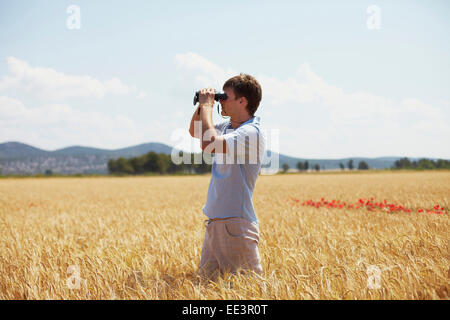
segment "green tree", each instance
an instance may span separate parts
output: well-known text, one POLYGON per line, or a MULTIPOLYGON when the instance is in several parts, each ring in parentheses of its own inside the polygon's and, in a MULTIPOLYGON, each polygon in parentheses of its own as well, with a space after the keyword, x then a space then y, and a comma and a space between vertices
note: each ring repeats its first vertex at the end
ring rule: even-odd
POLYGON ((289 169, 290 168, 288 164, 287 163, 283 163, 282 168, 283 172, 286 173, 289 169))
POLYGON ((340 169, 343 170, 345 169, 345 167, 343 163, 339 163, 340 169))
POLYGON ((358 164, 358 170, 368 170, 369 168, 369 164, 368 166, 367 162, 363 161, 360 161, 358 164))
POLYGON ((435 166, 438 169, 450 169, 450 161, 442 159, 438 159, 435 166))
POLYGON ((297 166, 296 166, 299 171, 303 171, 304 170, 304 166, 303 162, 299 161, 297 164, 297 166))
POLYGON ((316 163, 314 166, 314 168, 316 171, 320 171, 320 165, 316 163))
POLYGON ((411 168, 413 166, 410 160, 406 157, 400 159, 395 161, 394 164, 393 168, 396 169, 402 169, 411 168))
POLYGON ((132 167, 133 167, 134 173, 139 174, 144 172, 145 171, 144 167, 145 163, 145 157, 143 156, 139 156, 141 157, 137 157, 129 159, 129 161, 132 167))
POLYGON ((434 164, 432 160, 426 159, 423 158, 418 161, 418 169, 427 170, 434 169, 434 164))
MULTIPOLYGON (((168 164, 167 172, 170 173, 183 172, 185 169, 185 165, 183 162, 179 164, 175 164, 172 160, 172 159, 170 155, 167 155, 166 160, 168 164)), ((180 158, 183 158, 183 153, 181 150, 178 155, 179 155, 180 158)))
POLYGON ((308 171, 309 167, 309 165, 308 161, 305 161, 304 166, 305 171, 308 171))
POLYGON ((167 169, 169 168, 169 160, 167 159, 168 155, 161 153, 156 155, 158 155, 158 171, 160 174, 164 174, 167 173, 167 169))
POLYGON ((165 164, 164 158, 155 152, 151 151, 151 152, 147 153, 144 158, 144 163, 143 167, 145 172, 152 172, 165 173, 168 166, 166 162, 165 164))
POLYGON ((438 159, 436 164, 436 168, 441 169, 441 168, 445 168, 445 160, 441 159, 438 159))
POLYGON ((205 161, 205 157, 206 158, 210 159, 208 160, 209 162, 212 161, 211 154, 206 153, 202 152, 201 155, 201 160, 202 160, 200 164, 194 164, 195 172, 198 173, 202 174, 204 173, 211 172, 211 164, 209 164, 205 161))
POLYGON ((110 173, 116 173, 118 172, 118 168, 117 163, 114 159, 110 158, 108 161, 107 166, 109 174, 110 173))
POLYGON ((121 157, 116 160, 116 163, 118 172, 130 174, 132 174, 134 173, 134 169, 130 162, 126 159, 122 157, 121 157))
POLYGON ((353 160, 351 159, 349 160, 347 165, 349 170, 353 170, 354 166, 353 164, 353 160))

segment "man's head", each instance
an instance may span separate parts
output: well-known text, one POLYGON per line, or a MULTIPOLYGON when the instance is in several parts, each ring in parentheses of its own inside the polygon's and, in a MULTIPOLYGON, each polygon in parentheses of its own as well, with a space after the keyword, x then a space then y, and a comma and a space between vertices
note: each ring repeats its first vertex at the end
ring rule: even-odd
POLYGON ((235 115, 241 112, 245 109, 249 116, 253 117, 260 103, 262 96, 261 86, 255 78, 247 74, 242 73, 239 75, 228 79, 223 86, 223 90, 228 96, 227 100, 221 100, 223 113, 226 115, 231 116, 235 115))

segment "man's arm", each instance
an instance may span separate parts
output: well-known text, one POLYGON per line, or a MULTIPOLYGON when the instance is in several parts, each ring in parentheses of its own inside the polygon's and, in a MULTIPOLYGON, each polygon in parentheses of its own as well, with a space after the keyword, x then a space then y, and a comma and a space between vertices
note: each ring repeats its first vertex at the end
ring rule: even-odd
POLYGON ((215 90, 210 88, 208 89, 204 89, 200 91, 199 97, 201 129, 201 134, 200 141, 202 150, 208 153, 226 153, 226 142, 222 137, 218 135, 214 127, 212 118, 214 99, 215 90))
POLYGON ((200 133, 202 132, 195 132, 195 125, 194 127, 195 121, 200 121, 200 113, 199 115, 200 106, 196 109, 195 110, 190 123, 190 128, 189 130, 190 134, 192 137, 200 139, 200 133), (197 136, 194 135, 197 134, 197 136))
POLYGON ((213 106, 206 105, 202 105, 201 109, 201 113, 200 115, 201 121, 202 137, 200 138, 201 148, 204 151, 208 153, 226 153, 226 142, 222 137, 218 135, 213 124, 212 118, 213 106))

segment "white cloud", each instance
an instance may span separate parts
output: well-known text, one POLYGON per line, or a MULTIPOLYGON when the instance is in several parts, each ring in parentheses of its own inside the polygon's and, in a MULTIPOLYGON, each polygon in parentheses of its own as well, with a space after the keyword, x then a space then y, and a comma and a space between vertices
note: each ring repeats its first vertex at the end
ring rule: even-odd
POLYGON ((229 78, 237 74, 238 73, 230 68, 225 70, 211 62, 205 58, 195 53, 189 52, 184 54, 177 54, 175 57, 177 69, 183 72, 182 76, 188 77, 192 77, 194 81, 194 87, 202 88, 203 87, 211 87, 220 89, 225 81, 229 78))
MULTIPOLYGON (((308 63, 301 65, 292 76, 284 80, 262 74, 254 75, 262 85, 263 99, 257 114, 262 116, 262 124, 268 129, 280 129, 280 153, 301 157, 318 158, 336 158, 354 156, 366 156, 370 157, 392 155, 405 156, 450 157, 450 152, 447 142, 450 138, 449 117, 449 108, 440 107, 412 98, 406 98, 399 101, 367 92, 346 92, 341 88, 330 84, 312 71, 308 63)), ((178 71, 186 77, 185 81, 196 81, 196 86, 211 83, 216 87, 221 87, 225 79, 238 73, 223 68, 194 53, 176 55, 178 71)))
POLYGON ((173 130, 170 136, 170 140, 169 145, 173 146, 174 149, 190 152, 197 153, 201 153, 201 150, 202 151, 200 147, 199 140, 197 139, 192 138, 189 133, 185 128, 178 128, 173 130))
POLYGON ((138 93, 136 87, 123 84, 119 78, 115 77, 106 81, 101 81, 90 76, 86 75, 81 76, 77 75, 67 75, 50 68, 36 67, 32 67, 25 61, 12 57, 8 57, 7 60, 9 74, 0 78, 0 90, 14 89, 18 89, 38 97, 51 100, 57 100, 71 98, 102 98, 106 95, 124 95, 133 94, 142 97, 146 94, 142 92, 138 93))
POLYGON ((46 149, 57 148, 73 145, 93 146, 103 148, 114 148, 128 146, 140 143, 145 140, 143 134, 137 129, 133 120, 123 115, 113 116, 94 111, 80 111, 64 104, 50 104, 34 108, 26 107, 18 100, 0 95, 0 132, 1 142, 10 141, 19 141, 46 149))
MULTIPOLYGON (((282 79, 263 74, 254 75, 262 84, 263 100, 256 114, 262 116, 262 125, 269 133, 271 129, 280 129, 280 153, 307 158, 337 158, 355 156, 403 156, 450 157, 448 142, 450 138, 450 103, 446 101, 433 104, 410 97, 396 100, 366 92, 347 92, 335 85, 330 84, 313 72, 309 64, 302 64, 293 72, 292 76, 282 79)), ((173 107, 172 112, 158 113, 138 129, 134 120, 122 115, 112 115, 95 111, 81 111, 73 107, 73 103, 48 103, 41 105, 24 105, 21 101, 5 96, 0 96, 0 141, 20 141, 48 149, 77 144, 109 148, 116 148, 151 141, 160 142, 179 146, 185 150, 193 149, 198 151, 198 140, 193 140, 186 131, 191 117, 185 109, 177 109, 192 87, 212 86, 219 89, 228 78, 239 73, 229 68, 222 67, 195 53, 186 53, 175 56, 177 71, 173 96, 163 97, 159 103, 173 107), (178 128, 181 133, 174 141, 173 133, 178 128)), ((133 94, 137 97, 158 101, 126 85, 116 78, 102 82, 88 76, 71 76, 49 69, 30 67, 27 63, 14 58, 7 58, 10 74, 0 79, 0 90, 15 88, 51 99, 78 97, 100 98, 108 94, 133 94)))

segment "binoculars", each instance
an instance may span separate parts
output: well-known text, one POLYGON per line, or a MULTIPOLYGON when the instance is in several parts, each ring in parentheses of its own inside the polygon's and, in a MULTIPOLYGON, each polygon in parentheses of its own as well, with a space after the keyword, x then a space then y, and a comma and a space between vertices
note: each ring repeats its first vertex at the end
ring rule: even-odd
MULTIPOLYGON (((219 93, 215 93, 214 100, 217 101, 222 100, 226 100, 227 98, 227 97, 226 93, 222 92, 217 92, 219 93)), ((195 94, 193 101, 194 106, 198 101, 199 103, 199 92, 198 90, 195 94)))

